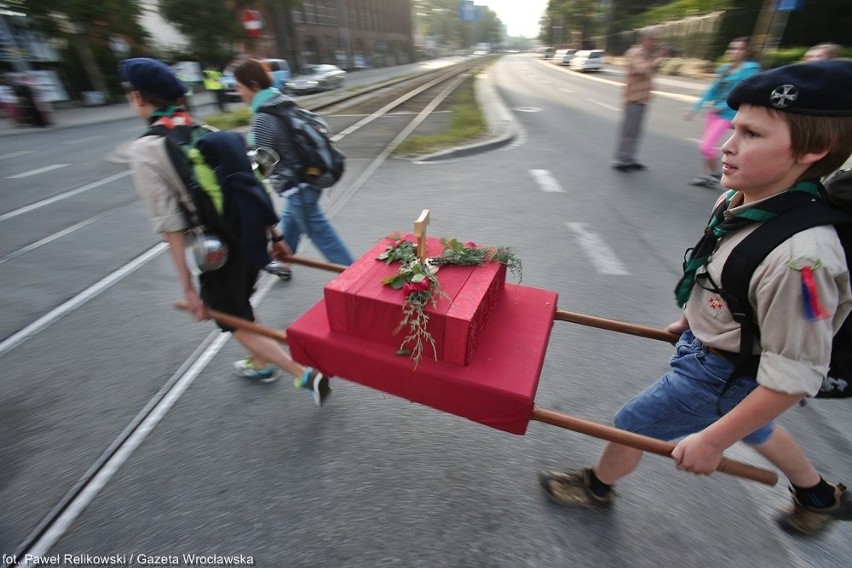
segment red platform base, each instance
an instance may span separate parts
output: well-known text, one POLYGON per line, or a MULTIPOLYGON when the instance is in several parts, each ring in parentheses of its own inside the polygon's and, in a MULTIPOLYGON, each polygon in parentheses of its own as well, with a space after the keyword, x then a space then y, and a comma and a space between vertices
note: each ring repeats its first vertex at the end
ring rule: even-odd
POLYGON ((315 305, 287 329, 288 341, 293 358, 302 364, 318 368, 328 374, 339 377, 501 430, 516 434, 524 434, 529 421, 557 305, 558 293, 507 283, 480 341, 478 348, 469 365, 465 366, 434 360, 427 350, 415 371, 413 361, 407 356, 397 356, 384 345, 333 331, 329 323, 324 300, 315 305))

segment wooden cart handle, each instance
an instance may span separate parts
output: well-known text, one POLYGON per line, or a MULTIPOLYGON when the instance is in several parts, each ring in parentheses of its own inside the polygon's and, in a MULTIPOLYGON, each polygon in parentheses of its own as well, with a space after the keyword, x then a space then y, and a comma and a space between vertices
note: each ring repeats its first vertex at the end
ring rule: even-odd
MULTIPOLYGON (((286 344, 288 340, 286 332, 282 330, 278 330, 258 323, 211 309, 206 310, 214 320, 227 326, 253 332, 273 339, 286 344)), ((177 300, 174 304, 175 308, 186 311, 188 308, 186 302, 182 300, 177 300)))
POLYGON ((339 273, 345 271, 348 266, 333 263, 325 262, 298 256, 290 255, 282 259, 280 262, 297 264, 339 273))
MULTIPOLYGON (((669 458, 676 445, 671 443, 586 420, 563 414, 534 406, 531 419, 626 446, 657 454, 669 458)), ((778 483, 778 477, 774 472, 723 457, 716 470, 720 472, 773 486, 778 483)))
POLYGON ((553 320, 567 321, 601 329, 619 332, 668 342, 673 344, 677 342, 679 335, 660 329, 629 323, 571 312, 557 309, 553 320))

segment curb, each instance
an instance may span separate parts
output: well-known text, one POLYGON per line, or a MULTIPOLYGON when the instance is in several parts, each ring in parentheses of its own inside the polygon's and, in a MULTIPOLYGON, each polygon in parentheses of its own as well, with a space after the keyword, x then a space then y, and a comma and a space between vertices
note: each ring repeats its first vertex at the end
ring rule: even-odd
POLYGON ((413 163, 428 163, 469 156, 501 148, 513 143, 523 129, 500 97, 488 71, 487 70, 477 75, 475 84, 477 101, 485 116, 485 120, 488 126, 489 139, 444 150, 412 159, 413 163))

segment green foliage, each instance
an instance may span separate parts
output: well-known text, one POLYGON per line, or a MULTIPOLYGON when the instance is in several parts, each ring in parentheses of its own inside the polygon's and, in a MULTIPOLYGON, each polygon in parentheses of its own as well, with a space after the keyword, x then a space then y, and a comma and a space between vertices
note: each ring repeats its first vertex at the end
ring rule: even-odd
POLYGON ((417 257, 417 244, 403 238, 397 233, 388 237, 392 244, 376 258, 390 264, 399 263, 400 267, 397 273, 384 279, 383 284, 402 291, 404 296, 402 309, 403 317, 394 334, 405 328, 408 332, 401 344, 397 354, 410 356, 416 367, 422 357, 425 346, 430 345, 437 360, 437 353, 434 340, 428 329, 429 314, 425 311, 429 304, 436 306, 439 299, 448 297, 441 287, 436 274, 441 265, 476 266, 489 262, 499 262, 505 265, 520 278, 521 261, 507 248, 478 247, 473 243, 462 243, 455 239, 442 239, 443 251, 440 257, 430 258, 424 263, 417 257))
POLYGON ((251 114, 248 107, 243 105, 233 111, 215 114, 205 117, 204 122, 220 130, 231 130, 250 125, 251 114))
POLYGON ((94 43, 101 42, 106 43, 112 34, 119 34, 127 36, 135 43, 144 44, 149 38, 138 21, 143 12, 139 0, 110 0, 106 10, 103 0, 63 0, 59 3, 55 0, 18 0, 17 7, 28 15, 35 28, 51 37, 64 37, 80 34, 87 35, 94 43))
POLYGON ((225 6, 220 2, 213 2, 209 0, 158 0, 160 14, 189 39, 197 59, 206 62, 212 62, 218 65, 223 65, 231 59, 234 52, 233 43, 244 34, 236 9, 225 6))

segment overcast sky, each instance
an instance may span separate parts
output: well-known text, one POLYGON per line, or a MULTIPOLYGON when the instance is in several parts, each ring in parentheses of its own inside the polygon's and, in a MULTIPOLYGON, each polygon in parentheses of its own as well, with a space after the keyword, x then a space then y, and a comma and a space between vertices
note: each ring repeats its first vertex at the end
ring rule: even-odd
POLYGON ((545 10, 548 2, 547 0, 476 0, 475 4, 487 6, 494 11, 506 27, 509 36, 518 36, 522 35, 529 38, 537 38, 539 31, 539 21, 545 10))

